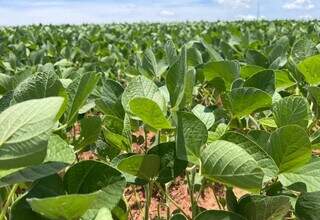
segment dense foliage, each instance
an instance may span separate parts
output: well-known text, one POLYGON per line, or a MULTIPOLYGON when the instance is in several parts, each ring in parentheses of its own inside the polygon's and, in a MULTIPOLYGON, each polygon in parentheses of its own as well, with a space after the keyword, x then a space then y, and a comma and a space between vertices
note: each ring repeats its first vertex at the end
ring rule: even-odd
POLYGON ((235 22, 160 24, 114 24, 106 25, 1 27, 0 33, 0 219, 25 220, 73 220, 77 219, 90 220, 130 219, 130 211, 123 193, 127 186, 143 186, 145 194, 144 219, 149 219, 148 212, 153 192, 159 191, 166 204, 173 203, 177 210, 164 219, 191 219, 260 220, 283 219, 317 220, 320 215, 320 160, 318 153, 320 138, 319 125, 320 111, 320 24, 315 21, 306 22, 284 21, 235 22), (226 196, 217 198, 221 210, 205 210, 197 205, 196 193, 201 193, 205 184, 221 183, 226 192, 226 196), (191 202, 192 216, 185 213, 167 191, 168 185, 179 176, 186 179, 191 202), (240 188, 249 193, 238 199, 233 192, 234 188, 240 188), (84 151, 94 156, 91 160, 83 159, 84 151), (132 135, 141 130, 145 137, 132 135), (147 138, 148 134, 155 134, 150 142, 147 138), (133 147, 137 142, 139 147, 133 147))

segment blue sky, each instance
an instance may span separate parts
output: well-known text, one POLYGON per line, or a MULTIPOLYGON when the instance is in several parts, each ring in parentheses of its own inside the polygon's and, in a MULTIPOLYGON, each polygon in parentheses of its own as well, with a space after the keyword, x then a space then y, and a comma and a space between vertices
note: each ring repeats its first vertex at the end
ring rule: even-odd
POLYGON ((70 23, 74 24, 87 23, 131 22, 146 21, 157 21, 166 22, 170 21, 203 20, 213 21, 218 20, 256 19, 257 15, 257 1, 260 1, 260 16, 265 19, 279 19, 283 18, 298 19, 307 19, 320 18, 320 0, 163 0, 159 1, 151 0, 0 0, 0 25, 19 25, 39 23, 52 24, 70 23))

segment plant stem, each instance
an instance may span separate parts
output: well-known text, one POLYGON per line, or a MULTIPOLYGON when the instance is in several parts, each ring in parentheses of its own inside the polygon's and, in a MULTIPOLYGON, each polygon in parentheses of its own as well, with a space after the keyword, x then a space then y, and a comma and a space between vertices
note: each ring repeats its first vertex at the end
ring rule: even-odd
POLYGON ((216 201, 220 210, 222 210, 222 208, 219 200, 216 194, 214 187, 212 187, 213 193, 216 201))
POLYGON ((145 202, 145 209, 144 220, 148 220, 149 218, 149 209, 151 201, 152 195, 153 183, 155 182, 151 181, 145 186, 146 201, 145 202))
POLYGON ((11 203, 16 191, 18 187, 18 184, 15 184, 12 188, 8 196, 5 204, 1 212, 0 216, 0 220, 1 220, 5 219, 5 216, 7 212, 7 210, 9 207, 10 203, 11 203))
POLYGON ((189 172, 187 169, 187 178, 189 193, 191 203, 192 213, 192 219, 194 219, 197 214, 197 208, 194 197, 194 187, 195 171, 195 166, 191 168, 189 172), (191 178, 190 180, 189 173, 191 173, 191 178))
POLYGON ((171 197, 162 187, 158 182, 155 182, 156 185, 159 189, 163 195, 165 195, 166 198, 169 199, 172 204, 176 206, 176 208, 180 210, 185 216, 187 218, 190 220, 191 220, 191 218, 187 216, 189 215, 185 212, 184 211, 171 197))

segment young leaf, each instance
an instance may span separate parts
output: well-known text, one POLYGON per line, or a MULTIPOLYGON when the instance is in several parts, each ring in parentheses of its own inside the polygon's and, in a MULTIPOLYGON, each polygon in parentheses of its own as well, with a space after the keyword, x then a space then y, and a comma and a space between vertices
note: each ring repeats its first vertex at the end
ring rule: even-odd
POLYGON ((198 119, 194 114, 187 112, 177 112, 177 125, 176 144, 176 148, 177 158, 197 164, 200 154, 200 149, 206 142, 208 137, 208 133, 207 129, 201 120, 198 119))
POLYGON ((230 61, 220 61, 218 62, 210 62, 204 65, 203 69, 203 73, 205 77, 206 81, 211 81, 217 78, 220 78, 224 81, 226 89, 229 91, 231 87, 232 82, 240 76, 240 66, 238 62, 230 61))
POLYGON ((200 104, 197 104, 192 110, 193 114, 205 124, 208 130, 212 127, 215 121, 215 119, 214 112, 208 108, 200 104))
POLYGON ((50 131, 63 112, 62 106, 64 99, 59 97, 52 97, 48 98, 40 99, 26 101, 12 106, 4 111, 0 115, 0 169, 9 169, 23 167, 41 163, 45 158, 50 131))
POLYGON ((124 116, 124 110, 121 103, 121 97, 123 93, 124 89, 122 87, 118 82, 108 79, 105 78, 107 77, 103 77, 102 80, 102 85, 101 96, 97 99, 96 100, 96 104, 99 110, 100 109, 104 114, 109 115, 113 115, 119 118, 123 118, 124 116))
POLYGON ((202 150, 201 155, 201 167, 202 175, 210 179, 224 183, 228 185, 234 186, 251 191, 256 191, 260 190, 262 186, 262 182, 264 174, 263 171, 252 155, 248 154, 243 148, 233 143, 221 140, 211 143, 202 150))
POLYGON ((147 98, 157 103, 161 110, 164 112, 166 111, 166 104, 161 92, 160 91, 154 82, 147 78, 143 76, 137 76, 129 82, 128 86, 126 88, 123 93, 121 103, 122 101, 122 105, 126 112, 131 112, 129 104, 132 99, 135 98, 141 97, 143 98, 147 98))
POLYGON ((225 94, 223 97, 224 103, 226 106, 226 108, 230 109, 233 114, 233 117, 236 117, 241 118, 259 110, 271 107, 272 103, 272 97, 267 93, 259 89, 253 88, 237 88, 239 89, 234 89, 229 93, 225 94))
POLYGON ((302 97, 299 97, 291 96, 282 99, 274 104, 272 109, 275 121, 278 127, 282 127, 288 125, 298 125, 302 127, 303 128, 307 128, 308 124, 309 112, 309 105, 306 99, 302 97))
POLYGON ((263 70, 263 71, 256 73, 246 80, 243 86, 244 87, 251 87, 259 89, 266 92, 271 95, 275 92, 275 75, 274 71, 270 70, 263 70))
POLYGON ((320 82, 320 55, 314 55, 316 56, 312 56, 305 59, 298 64, 298 69, 303 75, 307 83, 308 83, 312 85, 318 85, 320 82))
POLYGON ((121 160, 118 165, 117 168, 122 171, 127 173, 138 177, 145 180, 149 180, 157 176, 158 176, 160 167, 160 160, 159 156, 151 154, 147 154, 149 155, 134 155, 121 160))
POLYGON ((74 79, 72 83, 68 86, 67 91, 68 97, 67 108, 65 114, 65 122, 69 125, 67 126, 72 126, 75 121, 76 121, 78 114, 79 109, 84 105, 91 92, 92 92, 100 78, 100 74, 96 73, 84 73, 86 74, 81 74, 74 79))
POLYGON ((134 115, 139 117, 144 123, 149 125, 154 128, 159 130, 162 129, 167 129, 171 127, 170 123, 166 118, 164 114, 161 110, 159 106, 153 101, 147 98, 133 98, 129 103, 130 109, 131 111, 134 115))
POLYGON ((267 151, 276 163, 279 169, 280 173, 286 172, 293 171, 299 168, 309 162, 311 158, 311 144, 307 134, 304 129, 296 125, 288 125, 278 129, 272 133, 268 142, 267 151))

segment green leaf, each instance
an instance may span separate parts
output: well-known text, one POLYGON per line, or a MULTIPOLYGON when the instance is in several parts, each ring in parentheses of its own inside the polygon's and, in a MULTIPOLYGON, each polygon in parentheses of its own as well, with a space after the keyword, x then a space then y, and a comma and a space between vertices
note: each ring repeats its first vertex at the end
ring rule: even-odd
POLYGON ((250 77, 257 73, 262 71, 266 69, 260 66, 250 65, 244 65, 246 66, 242 66, 240 72, 240 76, 245 79, 250 77))
POLYGON ((268 220, 283 219, 288 213, 291 207, 289 197, 280 195, 281 196, 266 196, 254 195, 252 196, 246 196, 240 199, 238 207, 238 213, 244 216, 249 220, 268 220))
POLYGON ((246 80, 243 86, 244 87, 251 87, 259 89, 266 92, 271 95, 275 92, 275 75, 274 71, 270 70, 264 70, 257 73, 256 73, 246 80))
POLYGON ((278 176, 279 180, 281 184, 287 187, 294 186, 294 184, 298 184, 299 183, 305 185, 305 190, 308 192, 315 192, 319 190, 320 182, 320 169, 319 171, 320 159, 318 158, 312 158, 311 161, 298 169, 295 170, 282 173, 278 176))
POLYGON ((288 125, 298 125, 304 128, 307 128, 308 124, 309 112, 309 105, 306 99, 302 97, 291 96, 282 99, 274 104, 272 109, 275 121, 278 127, 280 127, 288 125))
POLYGON ((276 82, 276 86, 277 90, 283 90, 288 88, 296 84, 296 83, 293 79, 289 72, 285 70, 275 70, 276 82))
POLYGON ((259 89, 253 88, 240 88, 236 89, 233 89, 230 93, 224 94, 223 99, 225 104, 227 108, 231 110, 233 114, 233 117, 236 117, 241 118, 250 114, 257 111, 271 107, 272 103, 272 97, 267 93, 259 89))
POLYGON ((28 167, 17 171, 1 178, 0 179, 0 188, 18 183, 31 182, 56 173, 60 171, 65 168, 68 164, 60 162, 50 162, 42 164, 41 164, 28 167))
POLYGON ((105 78, 107 77, 103 77, 102 80, 102 88, 100 96, 97 100, 96 98, 96 104, 98 108, 99 109, 105 114, 109 115, 113 115, 119 118, 123 118, 125 113, 121 103, 121 97, 123 93, 124 89, 122 87, 118 82, 108 79, 105 78))
POLYGON ((72 126, 73 124, 77 119, 79 109, 85 104, 88 97, 95 87, 100 78, 100 74, 96 73, 86 73, 84 74, 79 74, 72 82, 68 87, 67 90, 68 97, 67 108, 65 114, 65 122, 69 125, 67 126, 72 126))
POLYGON ((214 49, 213 48, 210 44, 207 43, 203 40, 201 40, 201 43, 206 50, 206 51, 209 55, 211 60, 214 61, 223 61, 223 59, 219 53, 214 49))
POLYGON ((64 184, 66 189, 69 194, 83 194, 92 193, 101 190, 97 197, 97 201, 95 201, 91 208, 96 210, 105 207, 111 209, 115 207, 119 201, 122 196, 123 191, 126 185, 125 179, 121 172, 110 166, 104 163, 91 160, 83 161, 76 164, 69 169, 68 170, 64 177, 64 184))
POLYGON ((280 173, 285 172, 293 171, 299 168, 309 162, 311 158, 311 144, 309 140, 308 136, 304 129, 296 125, 288 125, 278 129, 272 133, 268 142, 267 151, 272 158, 273 158, 277 165, 280 173))
POLYGON ((178 58, 177 52, 174 44, 172 40, 169 40, 165 45, 165 50, 167 62, 170 65, 168 66, 172 66, 175 63, 178 58))
POLYGON ((70 164, 74 162, 76 158, 75 154, 73 150, 69 144, 59 136, 57 135, 51 135, 49 139, 47 153, 46 157, 44 161, 47 162, 49 161, 54 162, 61 162, 70 164))
POLYGON ((62 103, 63 105, 63 98, 57 97, 48 98, 26 101, 12 106, 4 111, 0 115, 0 169, 9 169, 22 167, 41 163, 45 158, 50 131, 63 112, 62 103))
POLYGON ((179 58, 175 63, 175 64, 170 67, 167 74, 166 79, 166 83, 170 96, 170 100, 171 106, 172 108, 178 106, 181 102, 184 96, 184 91, 186 79, 186 75, 188 71, 187 60, 187 51, 185 47, 185 46, 181 48, 181 52, 180 53, 179 58))
POLYGON ((175 146, 175 142, 168 142, 166 143, 162 143, 151 148, 148 152, 148 154, 158 155, 160 159, 160 167, 159 174, 157 180, 159 182, 164 184, 172 180, 183 172, 187 166, 188 163, 185 161, 177 159, 176 154, 175 146))
POLYGON ((77 139, 76 147, 77 149, 81 149, 88 145, 95 143, 95 142, 98 138, 100 135, 102 127, 102 122, 100 117, 98 116, 93 116, 89 117, 86 117, 80 120, 80 136, 78 140, 77 139))
POLYGON ((192 47, 187 49, 187 60, 188 66, 195 66, 199 65, 203 63, 202 56, 201 52, 196 48, 194 47, 192 47))
POLYGON ((32 210, 48 218, 54 220, 62 220, 60 219, 68 220, 72 220, 80 218, 93 204, 96 200, 100 192, 97 192, 89 194, 84 194, 64 195, 53 197, 44 198, 38 199, 40 198, 35 198, 27 199, 27 202, 31 205, 32 210))
POLYGON ((262 186, 262 182, 264 174, 263 171, 252 155, 251 155, 241 147, 233 143, 222 140, 220 140, 211 143, 202 150, 201 155, 201 167, 202 175, 210 179, 224 183, 228 185, 234 186, 251 191, 256 191, 260 190, 262 186))
POLYGON ((167 129, 171 127, 170 123, 166 118, 164 114, 161 110, 157 103, 147 98, 135 98, 131 100, 129 104, 131 112, 136 116, 138 116, 144 123, 149 125, 154 128, 159 130, 162 129, 167 129))
POLYGON ((149 48, 144 52, 142 60, 142 69, 140 70, 145 76, 150 78, 158 76, 158 67, 157 63, 156 58, 152 50, 152 49, 149 48))
POLYGON ((319 87, 315 87, 311 86, 309 87, 308 88, 308 89, 311 95, 314 99, 316 105, 319 106, 320 106, 320 89, 319 87))
POLYGON ((209 108, 204 106, 200 104, 197 104, 192 110, 193 114, 205 124, 208 130, 212 127, 215 121, 215 119, 214 112, 210 109, 209 108))
POLYGON ((305 59, 298 64, 298 69, 303 75, 307 83, 311 84, 312 85, 318 85, 320 82, 320 55, 314 55, 316 56, 312 56, 305 59))
POLYGON ((301 195, 299 197, 296 203, 295 209, 295 213, 299 220, 315 220, 319 219, 320 213, 320 192, 318 191, 319 192, 308 193, 304 193, 301 195))
POLYGON ((234 132, 227 132, 220 138, 223 140, 231 142, 236 144, 244 150, 253 157, 253 158, 258 164, 264 172, 265 176, 264 178, 264 182, 271 180, 272 178, 276 176, 279 170, 275 162, 267 153, 264 149, 263 149, 256 143, 249 138, 244 135, 240 133, 234 132))
POLYGON ((245 218, 238 214, 232 212, 219 210, 208 210, 201 213, 197 216, 196 216, 195 220, 245 220, 245 218))
POLYGON ((210 62, 204 65, 203 69, 203 73, 206 81, 211 81, 217 78, 221 78, 224 82, 227 89, 228 90, 230 90, 232 82, 238 78, 239 78, 240 74, 240 66, 238 62, 230 61, 220 61, 216 62, 210 62))
POLYGON ((55 96, 66 96, 64 88, 57 75, 53 72, 41 72, 28 78, 19 84, 14 91, 12 103, 19 103, 28 100, 32 99, 36 99, 55 96))
POLYGON ((259 66, 266 68, 270 67, 269 66, 269 61, 267 57, 258 51, 254 50, 249 50, 246 54, 246 60, 247 64, 249 64, 259 66))
POLYGON ((122 105, 124 109, 128 112, 131 112, 129 104, 132 99, 135 98, 147 98, 157 103, 161 110, 164 112, 166 111, 166 104, 161 92, 160 91, 154 82, 147 78, 143 76, 137 76, 131 80, 123 93, 122 98, 122 105))
POLYGON ((65 194, 65 190, 64 190, 61 178, 58 174, 55 174, 38 180, 32 185, 30 190, 16 200, 13 204, 11 208, 10 214, 10 218, 16 220, 34 220, 32 219, 39 220, 47 220, 49 219, 33 211, 26 199, 35 198, 39 198, 52 197, 61 195, 65 194))
POLYGON ((160 168, 160 159, 158 155, 149 154, 147 155, 135 155, 122 159, 117 166, 118 169, 129 174, 133 175, 145 180, 149 180, 157 176, 158 176, 160 168))
POLYGON ((208 132, 206 127, 201 120, 198 119, 194 114, 187 112, 177 112, 177 123, 176 144, 176 148, 177 158, 194 163, 198 163, 198 161, 200 154, 200 148, 206 143, 208 136, 208 132))

